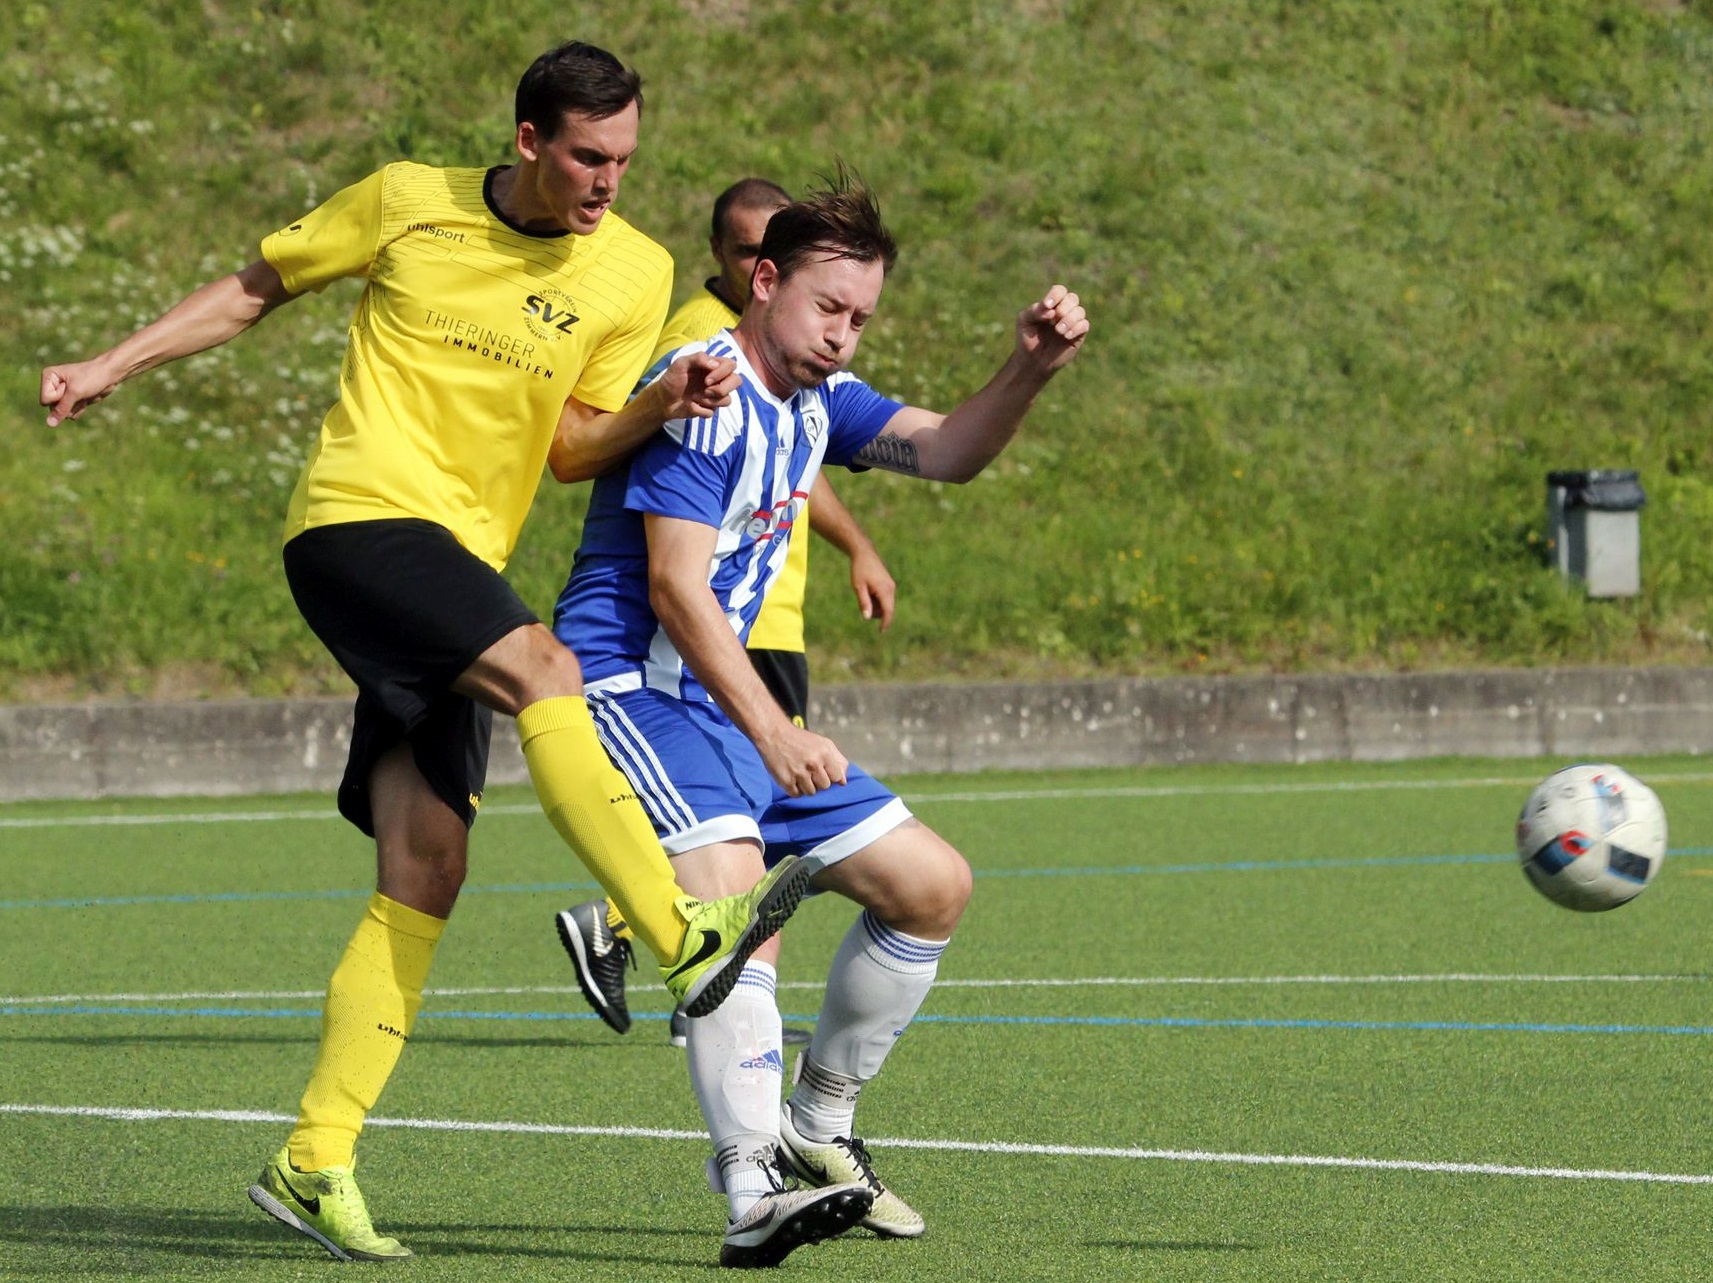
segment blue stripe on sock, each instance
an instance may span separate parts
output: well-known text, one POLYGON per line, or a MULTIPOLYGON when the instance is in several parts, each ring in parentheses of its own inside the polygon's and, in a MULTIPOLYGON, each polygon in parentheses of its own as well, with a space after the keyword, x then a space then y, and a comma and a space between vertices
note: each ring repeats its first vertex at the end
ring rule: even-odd
POLYGON ((861 921, 874 949, 898 962, 920 967, 937 963, 949 942, 934 942, 918 940, 895 931, 881 922, 870 911, 864 910, 861 921))
POLYGON ((746 964, 734 988, 747 988, 757 990, 769 997, 775 997, 777 990, 777 975, 770 966, 764 969, 746 964))

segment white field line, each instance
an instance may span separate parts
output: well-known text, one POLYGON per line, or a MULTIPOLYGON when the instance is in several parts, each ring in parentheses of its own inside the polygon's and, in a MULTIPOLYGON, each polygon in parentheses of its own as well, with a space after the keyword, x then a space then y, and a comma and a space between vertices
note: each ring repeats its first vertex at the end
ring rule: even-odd
MULTIPOLYGON (((1047 978, 936 980, 934 988, 1039 988, 1084 987, 1355 985, 1466 983, 1518 984, 1527 983, 1560 983, 1583 984, 1703 982, 1710 977, 1697 974, 1610 974, 1564 975, 1450 973, 1410 975, 1321 975, 1233 977, 1133 977, 1047 978)), ((781 983, 780 988, 822 987, 819 983, 781 983)))
MULTIPOLYGON (((1111 787, 977 791, 915 794, 904 799, 912 805, 1022 801, 1308 794, 1397 790, 1429 790, 1533 786, 1538 776, 1422 780, 1322 781, 1293 783, 1111 787)), ((341 817, 334 810, 277 810, 264 811, 0 818, 0 829, 227 823, 254 823, 337 820, 341 817)), ((1713 781, 1713 772, 1648 774, 1648 782, 1697 783, 1713 781)), ((515 816, 539 814, 538 805, 526 803, 494 805, 484 809, 483 815, 515 816)))
MULTIPOLYGON (((1643 984, 1704 983, 1713 978, 1703 974, 1592 974, 1578 975, 1445 973, 1433 974, 1218 977, 1188 976, 982 979, 945 979, 936 981, 935 988, 1010 989, 1112 987, 1350 985, 1471 984, 1643 984)), ((326 991, 318 990, 250 990, 100 993, 0 996, 0 1006, 72 1004, 92 1002, 158 1002, 260 1000, 320 1000, 326 991)), ((569 995, 579 993, 577 986, 499 986, 424 989, 424 997, 569 995)), ((785 981, 777 986, 784 990, 821 990, 822 981, 785 981)))
MULTIPOLYGON (((1539 782, 1539 777, 1482 777, 1458 779, 1287 782, 1246 784, 1162 786, 1114 786, 1110 787, 933 793, 918 794, 905 798, 911 805, 950 802, 971 803, 1038 800, 1070 800, 1116 798, 1154 798, 1314 794, 1375 791, 1461 789, 1495 787, 1528 788, 1539 782)), ((1692 773, 1649 773, 1647 782, 1694 783, 1713 781, 1713 773, 1698 772, 1692 773)))
POLYGON ((335 811, 304 811, 270 811, 149 814, 122 814, 95 816, 35 817, 16 817, 0 818, 0 829, 25 829, 77 827, 137 826, 232 823, 268 823, 284 821, 323 821, 343 818, 335 811))
MULTIPOLYGON (((875 1138, 873 1145, 931 1151, 1023 1156, 1065 1157, 1291 1167, 1310 1167, 1443 1174, 1698 1185, 1713 1184, 1713 1175, 1458 1162, 1380 1159, 1345 1156, 1252 1154, 1209 1151, 898 1138, 875 1138)), ((529 1123, 370 1117, 365 1125, 435 1131, 705 1141, 705 1132, 668 1129, 578 1126, 529 1123)), ((292 1115, 264 1111, 192 1110, 81 1106, 58 1106, 0 1103, 0 1114, 77 1117, 126 1122, 165 1121, 198 1121, 283 1124, 295 1121, 292 1115)))

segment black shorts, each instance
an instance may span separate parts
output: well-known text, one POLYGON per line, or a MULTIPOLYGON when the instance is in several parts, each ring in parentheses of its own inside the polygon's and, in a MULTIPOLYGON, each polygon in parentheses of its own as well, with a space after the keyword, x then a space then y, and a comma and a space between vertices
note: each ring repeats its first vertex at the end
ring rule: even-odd
POLYGON ((489 709, 450 689, 452 682, 495 642, 515 629, 539 621, 498 572, 466 550, 444 526, 410 518, 317 526, 290 539, 282 553, 288 584, 303 618, 358 687, 349 757, 337 797, 340 812, 367 835, 374 836, 368 781, 378 759, 401 742, 409 741, 414 762, 434 792, 471 825, 485 784, 492 716, 489 709))
POLYGON ((751 648, 748 653, 753 666, 776 701, 798 727, 806 726, 810 674, 805 652, 751 648))

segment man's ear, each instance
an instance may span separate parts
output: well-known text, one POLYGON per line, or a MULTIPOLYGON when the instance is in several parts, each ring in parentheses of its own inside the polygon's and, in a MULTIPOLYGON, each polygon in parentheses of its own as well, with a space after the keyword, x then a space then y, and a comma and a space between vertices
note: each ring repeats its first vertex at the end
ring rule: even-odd
POLYGON ((515 147, 520 156, 531 162, 538 160, 540 139, 534 124, 528 120, 518 123, 515 139, 515 147))
POLYGON ((752 278, 751 287, 752 299, 766 303, 779 284, 779 275, 777 266, 771 259, 758 259, 752 278))

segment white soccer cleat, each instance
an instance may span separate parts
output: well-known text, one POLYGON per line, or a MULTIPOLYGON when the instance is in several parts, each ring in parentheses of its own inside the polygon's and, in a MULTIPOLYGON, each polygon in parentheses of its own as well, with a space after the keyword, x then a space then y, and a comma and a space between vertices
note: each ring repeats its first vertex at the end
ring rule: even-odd
POLYGON ((916 1238, 925 1232, 924 1218, 883 1184, 873 1171, 870 1156, 863 1142, 857 1138, 838 1138, 828 1143, 811 1142, 795 1130, 788 1102, 781 1109, 781 1151, 793 1173, 809 1184, 822 1187, 834 1187, 847 1183, 862 1184, 873 1196, 872 1208, 862 1217, 862 1226, 883 1237, 916 1238))
POLYGON ((872 1204, 872 1191, 865 1185, 854 1183, 815 1188, 782 1188, 764 1196, 736 1221, 729 1224, 721 1249, 720 1265, 731 1268, 765 1268, 779 1265, 793 1249, 835 1237, 859 1223, 872 1204))

